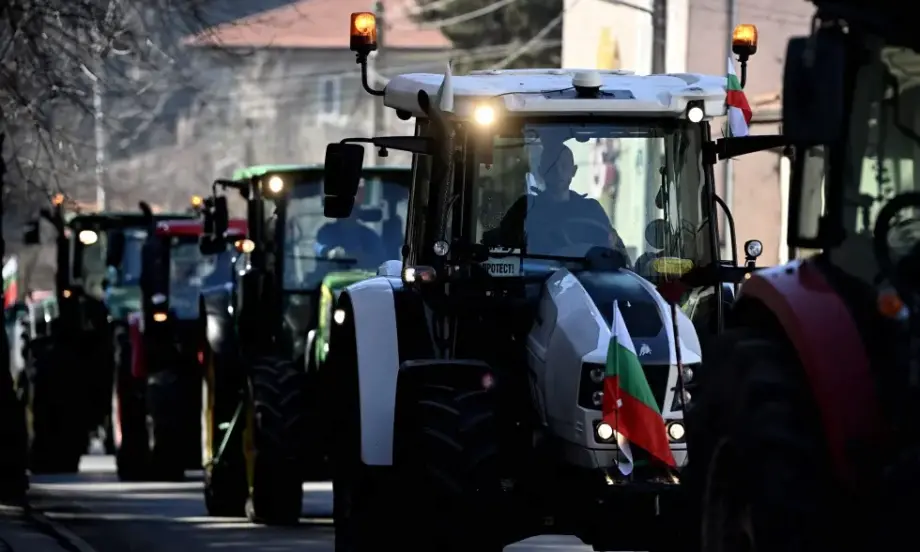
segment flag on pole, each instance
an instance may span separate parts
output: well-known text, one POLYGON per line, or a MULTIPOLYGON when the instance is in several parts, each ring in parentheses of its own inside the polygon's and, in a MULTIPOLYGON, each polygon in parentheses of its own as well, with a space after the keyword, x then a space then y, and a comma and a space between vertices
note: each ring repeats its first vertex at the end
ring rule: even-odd
POLYGON ((629 443, 633 443, 648 452, 650 456, 673 468, 676 464, 670 448, 664 421, 638 358, 636 351, 616 301, 614 301, 612 331, 607 357, 602 402, 603 421, 614 428, 620 450, 627 462, 619 461, 620 472, 627 476, 632 470, 632 453, 629 443))
POLYGON ((4 303, 3 308, 11 307, 17 301, 18 295, 18 261, 16 257, 10 257, 2 268, 4 299, 4 303))
POLYGON ((734 136, 739 137, 749 135, 749 127, 752 117, 752 111, 747 99, 741 87, 741 83, 735 72, 734 63, 730 55, 728 61, 727 83, 726 88, 726 102, 728 122, 728 136, 734 136))

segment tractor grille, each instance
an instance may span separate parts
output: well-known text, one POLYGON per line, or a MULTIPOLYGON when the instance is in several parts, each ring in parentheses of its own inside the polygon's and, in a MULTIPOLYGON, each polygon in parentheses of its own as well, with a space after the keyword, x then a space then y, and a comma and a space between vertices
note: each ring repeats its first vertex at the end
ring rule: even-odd
MULTIPOLYGON (((597 410, 601 410, 601 405, 595 403, 595 395, 600 396, 598 393, 603 391, 603 381, 597 382, 593 378, 597 376, 597 372, 592 376, 592 371, 597 371, 602 375, 605 370, 604 364, 582 363, 582 374, 579 388, 578 405, 584 408, 597 410)), ((667 392, 667 388, 670 366, 664 365, 643 365, 643 369, 656 403, 660 409, 664 410, 664 402, 667 392)))

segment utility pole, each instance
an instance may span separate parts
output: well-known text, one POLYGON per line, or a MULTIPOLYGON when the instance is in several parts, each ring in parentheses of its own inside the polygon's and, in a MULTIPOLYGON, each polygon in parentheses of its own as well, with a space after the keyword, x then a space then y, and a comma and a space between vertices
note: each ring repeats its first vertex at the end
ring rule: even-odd
POLYGON ((106 186, 107 138, 105 129, 103 76, 104 66, 102 40, 95 31, 90 31, 90 44, 92 45, 93 69, 89 74, 92 81, 94 123, 95 155, 96 208, 99 212, 106 210, 106 186))
MULTIPOLYGON (((725 43, 726 53, 723 59, 733 59, 732 44, 732 36, 737 16, 737 0, 727 0, 727 39, 725 43)), ((723 173, 724 200, 729 209, 733 209, 733 191, 734 184, 733 165, 733 161, 729 159, 724 161, 722 165, 723 173)), ((729 258, 737 252, 730 251, 731 246, 731 242, 728 237, 727 217, 723 216, 720 222, 720 228, 724 229, 720 234, 720 238, 724 244, 723 249, 724 249, 723 258, 729 258)))
MULTIPOLYGON (((668 0, 654 0, 652 12, 652 51, 651 74, 664 74, 668 71, 666 66, 667 54, 668 0)), ((648 159, 646 203, 647 207, 646 220, 647 224, 659 217, 655 204, 653 200, 657 195, 661 187, 662 180, 660 170, 662 165, 660 161, 663 153, 661 145, 654 142, 647 152, 648 159)))
MULTIPOLYGON (((369 68, 368 73, 371 79, 371 86, 376 89, 381 75, 380 71, 384 66, 385 50, 386 24, 384 8, 381 0, 376 0, 374 7, 377 25, 377 50, 368 59, 369 68)), ((373 121, 373 136, 381 136, 386 134, 386 115, 382 97, 372 97, 373 121)), ((376 166, 382 166, 386 164, 386 159, 375 154, 374 158, 376 166)))

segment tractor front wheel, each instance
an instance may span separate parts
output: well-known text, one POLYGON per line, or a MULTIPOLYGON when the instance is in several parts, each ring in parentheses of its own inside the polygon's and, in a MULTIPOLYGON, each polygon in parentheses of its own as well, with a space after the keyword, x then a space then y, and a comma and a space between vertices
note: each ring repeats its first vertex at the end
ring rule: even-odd
POLYGON ((293 362, 274 358, 261 358, 253 364, 249 375, 251 400, 248 427, 250 452, 247 457, 250 494, 246 504, 247 517, 254 523, 270 525, 292 525, 298 523, 302 507, 302 476, 306 430, 306 409, 304 373, 293 362))
POLYGON ((700 548, 708 552, 755 550, 762 552, 805 552, 811 550, 836 548, 830 523, 840 519, 830 474, 830 463, 818 414, 804 371, 791 344, 783 337, 752 329, 728 331, 713 349, 715 360, 708 363, 706 385, 698 391, 698 401, 688 423, 693 442, 688 485, 701 505, 700 548))
POLYGON ((117 421, 120 438, 116 446, 116 466, 119 479, 123 481, 141 481, 147 477, 149 461, 149 441, 146 423, 145 382, 133 376, 131 346, 126 327, 118 326, 114 333, 114 360, 116 408, 113 414, 117 421))

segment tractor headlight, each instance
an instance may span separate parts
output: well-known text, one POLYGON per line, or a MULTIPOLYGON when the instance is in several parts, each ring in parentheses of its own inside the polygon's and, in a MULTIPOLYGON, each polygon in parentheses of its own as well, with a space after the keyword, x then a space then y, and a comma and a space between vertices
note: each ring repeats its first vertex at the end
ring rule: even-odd
POLYGON ((603 391, 597 391, 592 394, 592 401, 595 406, 600 407, 602 406, 603 402, 603 391))
POLYGON ((668 425, 667 430, 670 441, 680 441, 684 439, 686 430, 684 424, 680 422, 673 422, 668 425))
POLYGON ((79 241, 84 245, 90 245, 95 244, 98 240, 98 235, 96 231, 90 230, 81 230, 78 235, 79 241))
POLYGON ((337 325, 341 325, 345 322, 346 316, 346 312, 342 309, 336 309, 333 314, 333 320, 337 325))
POLYGON ((476 123, 481 126, 487 126, 492 125, 495 121, 496 115, 494 106, 482 104, 484 105, 479 105, 474 108, 473 117, 476 123))
POLYGON ((603 441, 609 441, 614 435, 614 430, 610 425, 605 422, 601 422, 595 426, 595 432, 598 440, 603 441))

